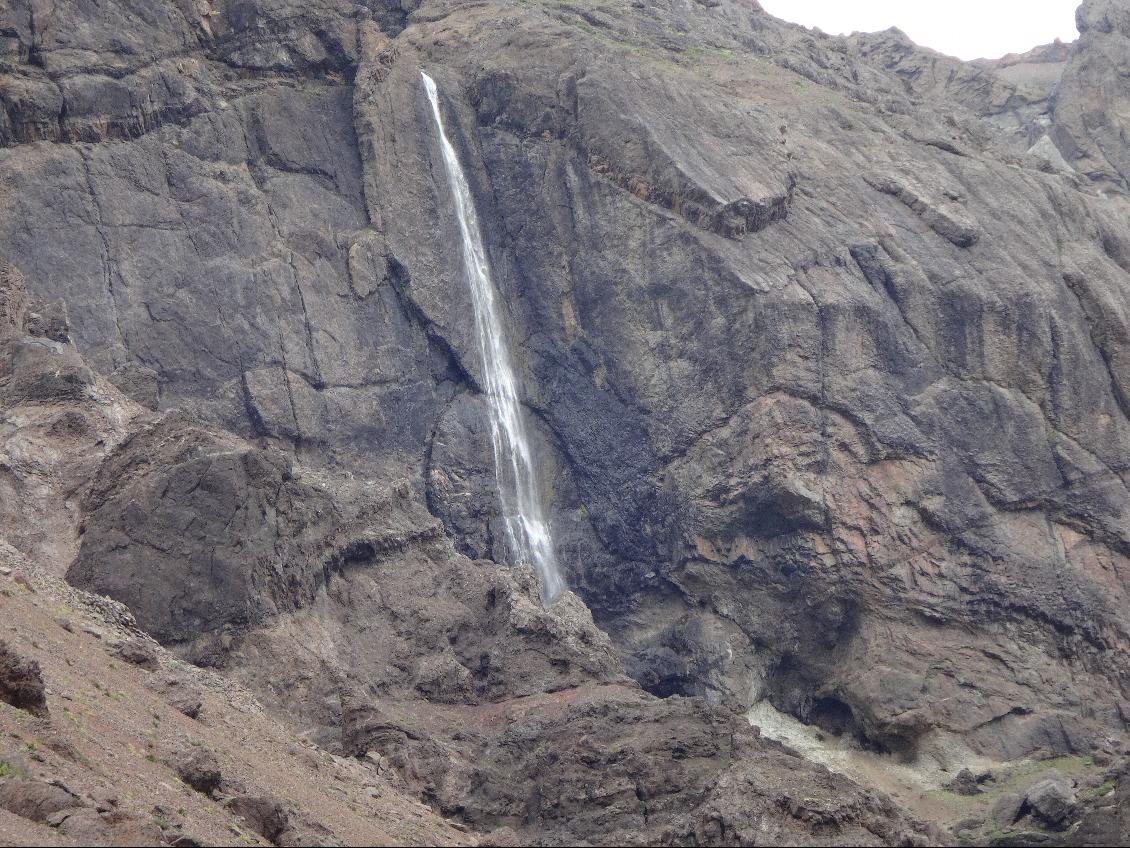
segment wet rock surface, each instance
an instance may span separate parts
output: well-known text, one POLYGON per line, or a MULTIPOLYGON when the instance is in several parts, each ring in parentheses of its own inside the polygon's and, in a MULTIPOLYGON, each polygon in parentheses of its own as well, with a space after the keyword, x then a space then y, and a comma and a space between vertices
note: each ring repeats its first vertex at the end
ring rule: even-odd
MULTIPOLYGON (((1080 40, 989 63, 965 63, 918 48, 897 31, 838 39, 778 22, 750 2, 644 4, 267 2, 56 4, 49 10, 16 0, 0 12, 0 537, 76 586, 125 603, 111 609, 180 654, 246 683, 297 729, 496 841, 901 843, 941 838, 892 802, 760 739, 739 716, 759 700, 870 750, 912 759, 940 734, 987 760, 1087 755, 1126 733, 1130 632, 1130 238, 1124 84, 1130 33, 1123 3, 1089 0, 1079 8, 1080 40), (529 574, 507 566, 476 342, 452 212, 418 81, 421 67, 436 78, 449 131, 471 183, 508 322, 561 559, 574 593, 542 610, 529 574)), ((1126 838, 1116 804, 1052 783, 982 811, 998 825, 1092 843, 1126 838)), ((200 694, 123 644, 162 701, 203 722, 200 694)), ((253 792, 240 815, 275 842, 303 822, 253 792)))

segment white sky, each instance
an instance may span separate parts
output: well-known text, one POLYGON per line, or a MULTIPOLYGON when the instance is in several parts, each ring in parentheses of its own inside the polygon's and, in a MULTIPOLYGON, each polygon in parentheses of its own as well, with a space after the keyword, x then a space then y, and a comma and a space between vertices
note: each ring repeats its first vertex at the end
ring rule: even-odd
POLYGON ((1057 36, 1066 42, 1077 38, 1073 13, 1081 0, 928 0, 761 0, 762 7, 774 16, 833 34, 845 34, 855 31, 879 31, 895 25, 920 45, 964 59, 996 58, 1008 53, 1025 51, 1037 45, 1052 42, 1057 36))

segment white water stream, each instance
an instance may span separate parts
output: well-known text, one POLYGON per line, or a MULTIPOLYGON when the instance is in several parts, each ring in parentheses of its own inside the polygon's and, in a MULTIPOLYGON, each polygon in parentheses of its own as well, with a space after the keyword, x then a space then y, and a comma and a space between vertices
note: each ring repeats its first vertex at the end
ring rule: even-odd
POLYGON ((538 575, 543 602, 550 603, 566 589, 558 567, 549 525, 545 519, 538 487, 537 471, 526 429, 524 413, 518 394, 518 386, 507 345, 496 292, 482 238, 472 195, 455 150, 447 138, 440 110, 435 82, 421 70, 424 88, 431 106, 460 229, 465 273, 472 293, 474 317, 490 414, 491 435, 497 481, 507 532, 519 563, 532 565, 538 575))

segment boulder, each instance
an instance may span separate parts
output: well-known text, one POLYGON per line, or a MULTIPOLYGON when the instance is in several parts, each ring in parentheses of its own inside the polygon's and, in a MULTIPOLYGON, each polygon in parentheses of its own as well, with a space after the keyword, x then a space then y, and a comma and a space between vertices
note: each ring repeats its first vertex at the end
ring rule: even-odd
POLYGON ((285 806, 275 797, 263 795, 243 795, 231 799, 227 805, 232 812, 243 818, 255 832, 272 842, 278 844, 291 825, 290 816, 285 806))
POLYGON ((88 808, 78 808, 61 811, 50 819, 49 823, 57 827, 60 833, 82 845, 94 845, 107 844, 112 832, 112 828, 107 822, 96 810, 88 808))
POLYGON ((203 696, 201 688, 187 677, 179 674, 170 674, 149 680, 146 685, 160 696, 164 701, 187 717, 195 719, 199 717, 203 704, 203 696))
POLYGON ((209 796, 221 786, 222 778, 219 761, 214 753, 199 745, 191 745, 181 749, 170 758, 170 764, 180 779, 197 791, 209 796))
POLYGON ((1002 795, 994 804, 989 815, 989 820, 995 829, 1003 830, 1011 826, 1020 818, 1025 802, 1025 797, 1018 793, 1010 792, 1002 795))
POLYGON ((131 638, 118 643, 113 649, 113 653, 125 661, 151 671, 156 671, 160 668, 156 650, 150 643, 140 638, 131 638))
POLYGON ((44 680, 38 662, 23 657, 16 653, 6 642, 0 641, 0 699, 18 708, 37 716, 46 716, 48 712, 44 680))
POLYGON ((45 821, 52 815, 64 810, 71 810, 82 806, 80 799, 65 788, 56 784, 33 780, 6 779, 0 786, 0 807, 14 814, 33 821, 45 821))
POLYGON ((1043 777, 1027 790, 1024 803, 1032 810, 1033 814, 1042 820, 1050 827, 1059 828, 1066 826, 1068 819, 1075 810, 1076 804, 1075 793, 1069 780, 1057 772, 1043 777))
POLYGON ((958 772, 954 779, 945 784, 945 788, 957 794, 968 796, 974 796, 982 793, 983 791, 978 782, 976 777, 970 769, 966 768, 958 772))
MULTIPOLYGON (((202 646, 220 652, 224 630, 256 623, 310 601, 322 579, 326 537, 338 528, 332 523, 342 508, 324 490, 302 484, 294 478, 292 460, 281 452, 255 448, 235 438, 211 432, 173 414, 133 435, 107 458, 86 498, 84 531, 79 552, 66 575, 70 583, 128 604, 142 628, 163 644, 183 643, 199 637, 202 646)), ((211 654, 193 659, 215 660, 211 654)))

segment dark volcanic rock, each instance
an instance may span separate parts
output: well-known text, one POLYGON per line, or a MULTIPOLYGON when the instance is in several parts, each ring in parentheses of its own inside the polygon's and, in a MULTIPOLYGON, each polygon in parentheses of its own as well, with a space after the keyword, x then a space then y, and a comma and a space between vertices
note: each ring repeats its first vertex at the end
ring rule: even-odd
MULTIPOLYGON (((1043 753, 1082 754, 1125 735, 1130 675, 1130 221, 1126 86, 1130 24, 1120 0, 1088 0, 1079 9, 1080 41, 994 62, 965 63, 919 48, 897 30, 839 38, 785 24, 745 0, 592 4, 231 0, 37 4, 14 0, 0 9, 0 528, 12 546, 80 586, 126 603, 141 627, 190 660, 224 668, 324 745, 389 765, 406 788, 479 827, 538 841, 889 842, 930 838, 887 802, 750 735, 734 717, 762 700, 843 740, 912 760, 943 739, 999 761, 1043 753), (438 81, 443 115, 479 210, 560 557, 575 594, 544 611, 526 569, 509 569, 460 237, 418 74, 423 67, 438 81)), ((1106 807, 1057 815, 1049 794, 1045 822, 1089 821, 1107 837, 1123 825, 1106 807)))
POLYGON ((274 844, 289 844, 280 840, 290 827, 290 815, 278 799, 266 796, 239 796, 228 801, 228 807, 237 815, 243 818, 254 831, 274 844))
POLYGON ((0 699, 11 705, 37 716, 48 716, 45 686, 39 664, 16 653, 4 642, 0 640, 0 699))
POLYGON ((979 785, 975 776, 969 769, 962 769, 953 780, 946 784, 944 788, 961 795, 970 796, 978 795, 983 791, 979 785))
POLYGON ((189 746, 176 752, 171 758, 170 764, 180 779, 197 791, 207 795, 213 792, 220 787, 222 779, 219 763, 216 755, 200 746, 189 746))
POLYGON ((1064 828, 1067 820, 1075 810, 1075 794, 1069 781, 1060 774, 1049 774, 1031 787, 1025 795, 1025 802, 1038 817, 1053 828, 1064 828))
POLYGON ((13 779, 9 778, 0 783, 0 807, 14 814, 33 821, 46 821, 48 817, 61 811, 81 807, 82 803, 76 796, 63 787, 50 783, 38 781, 13 779))
POLYGON ((361 757, 371 750, 383 757, 395 757, 397 751, 404 747, 408 738, 405 730, 390 720, 362 693, 355 692, 343 695, 341 703, 341 746, 344 753, 350 756, 361 757))
MULTIPOLYGON (((1099 725, 1118 729, 1124 658, 1102 631, 1127 627, 1102 578, 1082 562, 1124 561, 1128 424, 1121 376, 1126 322, 1119 252, 1128 235, 1120 223, 1090 231, 1087 220, 1111 221, 1093 188, 1011 164, 1030 145, 1023 125, 1001 132, 1005 113, 1035 122, 1048 98, 891 38, 891 53, 859 43, 857 54, 786 28, 772 29, 787 47, 760 49, 789 70, 757 70, 739 58, 686 61, 676 26, 722 45, 738 30, 778 27, 725 5, 708 14, 626 9, 597 37, 572 12, 515 17, 519 34, 504 46, 478 12, 445 18, 443 42, 424 18, 360 68, 355 109, 370 181, 369 209, 407 273, 410 302, 476 372, 453 238, 422 247, 417 233, 446 230, 446 201, 428 169, 430 132, 418 109, 417 67, 427 64, 447 96, 445 106, 478 193, 503 292, 515 324, 528 332, 528 383, 556 489, 557 520, 575 585, 629 656, 630 671, 655 691, 708 694, 739 706, 763 696, 799 716, 842 714, 837 726, 882 747, 906 750, 933 726, 958 733, 987 755, 1010 758, 1035 749, 1082 750, 1096 725, 1081 717, 1073 673, 1101 655, 1121 670, 1102 675, 1099 725), (730 190, 757 182, 769 196, 798 176, 785 215, 738 233, 711 228, 702 209, 720 174, 730 190), (953 111, 953 122, 932 123, 892 80, 906 80, 953 111), (850 104, 862 81, 892 112, 882 120, 850 104), (758 159, 736 167, 723 139, 745 138, 758 159), (799 103, 792 89, 813 86, 829 99, 828 111, 799 103), (972 627, 992 654, 955 660, 972 627), (1050 220, 1065 221, 1074 234, 1062 251, 1042 228, 1050 220), (1024 638, 984 625, 988 619, 1015 621, 1024 638), (1033 209, 1023 226, 993 209, 1033 209), (1058 682, 1032 690, 1023 668, 1058 682), (397 198, 432 195, 434 204, 401 204, 397 198), (928 89, 929 78, 951 79, 948 88, 928 89), (928 674, 934 660, 953 673, 928 674)), ((472 403, 462 398, 445 411, 428 456, 428 502, 468 553, 493 552, 490 460, 472 403)), ((733 51, 759 49, 753 33, 733 51)))
POLYGON ((1010 828, 1021 815, 1025 800, 1023 795, 1011 792, 1002 795, 994 804, 990 813, 990 822, 996 830, 1004 830, 1010 828))
POLYGON ((195 719, 199 717, 203 705, 202 698, 202 693, 199 687, 186 677, 176 674, 172 674, 153 678, 147 681, 147 686, 154 691, 167 703, 179 712, 188 717, 195 719))
POLYGON ((125 661, 151 671, 157 671, 160 667, 156 651, 152 645, 140 639, 128 639, 113 647, 114 653, 125 661))
POLYGON ((553 841, 569 844, 599 835, 601 844, 743 844, 763 839, 779 844, 898 844, 929 839, 924 824, 905 818, 887 798, 863 791, 846 779, 812 766, 792 752, 761 740, 747 722, 698 699, 672 698, 660 701, 633 688, 614 685, 581 687, 467 710, 434 705, 389 705, 397 719, 369 710, 361 723, 356 707, 349 708, 351 739, 379 753, 380 767, 393 769, 408 786, 416 786, 447 815, 459 815, 476 829, 493 833, 509 827, 522 845, 551 833, 553 841))
POLYGON ((284 846, 334 846, 340 844, 325 827, 303 815, 288 809, 281 800, 272 796, 260 795, 240 795, 228 801, 227 807, 246 822, 250 828, 275 845, 284 846))
POLYGON ((1130 21, 1125 4, 1119 0, 1084 0, 1075 15, 1080 37, 1077 48, 1069 57, 1058 87, 1053 115, 1052 135, 1058 148, 1073 166, 1101 185, 1107 185, 1124 190, 1130 188, 1130 155, 1126 142, 1128 96, 1124 82, 1125 75, 1130 68, 1130 21))
POLYGON ((1064 841, 1068 844, 1079 846, 1116 844, 1127 841, 1127 836, 1130 832, 1130 782, 1127 778, 1130 771, 1130 764, 1124 759, 1120 765, 1106 774, 1103 784, 1083 797, 1079 806, 1078 825, 1073 828, 1064 841))
POLYGON ((48 818, 48 823, 57 827, 60 833, 80 844, 89 845, 107 844, 111 840, 111 828, 104 818, 95 810, 87 808, 62 810, 48 818))
POLYGON ((915 832, 907 822, 899 822, 890 802, 858 792, 841 778, 826 772, 804 773, 803 799, 795 796, 794 769, 805 771, 794 754, 761 746, 751 728, 695 701, 676 698, 655 702, 631 693, 599 693, 578 697, 546 698, 514 719, 500 739, 489 741, 470 778, 471 798, 452 798, 450 803, 466 805, 470 820, 476 824, 514 821, 532 815, 568 841, 596 832, 606 844, 650 844, 660 840, 676 844, 743 844, 762 839, 778 844, 807 841, 813 823, 821 823, 823 838, 833 845, 875 841, 898 845, 915 832))
POLYGON ((163 641, 180 641, 230 625, 261 621, 265 616, 302 602, 322 579, 321 562, 304 563, 315 556, 327 535, 326 512, 336 518, 336 507, 324 493, 293 479, 291 460, 281 453, 254 449, 236 440, 218 437, 176 419, 166 419, 155 427, 135 434, 108 459, 87 498, 87 513, 80 553, 68 574, 71 583, 116 597, 130 606, 142 627, 163 641), (163 594, 147 591, 160 586, 163 594))

